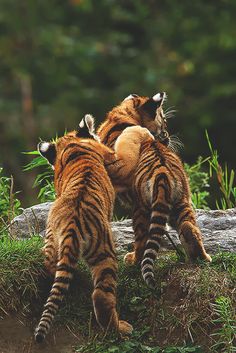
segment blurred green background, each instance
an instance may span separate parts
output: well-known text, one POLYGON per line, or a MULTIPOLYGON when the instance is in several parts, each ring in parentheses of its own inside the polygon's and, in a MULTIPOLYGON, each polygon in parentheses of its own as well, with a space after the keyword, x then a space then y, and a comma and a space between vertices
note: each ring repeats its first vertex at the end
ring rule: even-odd
POLYGON ((236 1, 232 0, 205 1, 171 0, 158 1, 150 0, 49 0, 1 0, 0 7, 0 164, 8 175, 13 174, 15 181, 15 188, 22 191, 20 196, 25 206, 36 202, 36 192, 31 189, 34 175, 22 172, 22 167, 31 159, 20 152, 34 150, 39 139, 49 139, 68 130, 75 128, 83 115, 88 112, 95 115, 99 123, 103 120, 107 111, 129 94, 152 95, 159 91, 166 91, 169 97, 166 107, 173 106, 177 109, 176 118, 169 120, 169 128, 184 142, 185 148, 182 154, 184 160, 190 163, 199 155, 208 156, 209 152, 205 136, 205 129, 208 130, 212 143, 218 150, 222 161, 227 161, 232 168, 236 169, 235 151, 236 117, 236 1))

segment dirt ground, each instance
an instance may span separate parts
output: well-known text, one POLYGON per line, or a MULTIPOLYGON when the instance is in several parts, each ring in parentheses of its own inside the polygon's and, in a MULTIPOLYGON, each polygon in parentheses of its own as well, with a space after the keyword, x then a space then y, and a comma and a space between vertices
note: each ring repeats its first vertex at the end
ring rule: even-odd
POLYGON ((60 328, 57 331, 53 330, 53 332, 49 333, 44 343, 40 344, 35 344, 33 336, 33 329, 30 325, 23 322, 20 318, 16 317, 5 317, 4 319, 0 318, 0 353, 38 353, 42 352, 47 353, 70 353, 74 352, 74 347, 82 343, 79 337, 78 337, 72 332, 67 329, 60 328))

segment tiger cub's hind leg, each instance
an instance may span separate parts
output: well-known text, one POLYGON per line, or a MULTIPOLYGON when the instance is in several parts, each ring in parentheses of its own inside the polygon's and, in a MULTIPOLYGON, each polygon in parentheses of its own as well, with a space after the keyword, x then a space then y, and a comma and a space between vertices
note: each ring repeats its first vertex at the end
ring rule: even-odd
POLYGON ((126 335, 131 335, 133 328, 128 322, 118 319, 118 314, 116 308, 116 283, 117 271, 118 267, 116 258, 112 255, 108 256, 107 252, 99 254, 95 260, 89 260, 88 263, 91 267, 94 285, 94 290, 92 296, 94 310, 97 321, 101 327, 105 330, 112 329, 117 331, 121 334, 126 335))
POLYGON ((205 261, 210 262, 212 261, 211 257, 206 251, 203 244, 201 231, 197 225, 194 211, 188 201, 183 201, 174 207, 172 211, 171 221, 176 228, 178 232, 180 240, 191 262, 195 262, 198 258, 205 261))
POLYGON ((46 269, 50 275, 54 276, 56 271, 57 255, 57 250, 52 230, 49 226, 46 231, 45 240, 45 244, 43 248, 42 247, 42 251, 44 254, 45 258, 44 262, 46 269))
POLYGON ((124 257, 124 262, 128 265, 132 265, 140 263, 142 260, 144 252, 146 242, 148 238, 149 234, 150 213, 140 206, 136 205, 136 206, 133 213, 133 226, 135 237, 134 251, 132 252, 127 253, 124 257))

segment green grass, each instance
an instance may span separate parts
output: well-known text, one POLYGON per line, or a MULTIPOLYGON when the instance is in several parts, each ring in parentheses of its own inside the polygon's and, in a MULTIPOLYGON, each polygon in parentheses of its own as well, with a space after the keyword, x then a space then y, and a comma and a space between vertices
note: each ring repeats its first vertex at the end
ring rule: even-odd
POLYGON ((39 238, 34 238, 24 241, 20 241, 10 240, 9 237, 3 237, 0 241, 0 310, 7 312, 15 311, 20 307, 27 307, 29 303, 32 299, 37 297, 38 278, 43 275, 44 271, 42 261, 42 254, 40 253, 41 241, 39 238))
POLYGON ((212 144, 207 131, 206 132, 206 136, 211 156, 208 161, 210 167, 209 174, 211 178, 214 173, 221 193, 221 199, 216 201, 216 208, 224 210, 235 207, 236 203, 236 197, 235 174, 235 170, 229 169, 227 163, 225 163, 223 169, 219 161, 218 151, 213 148, 212 144))
MULTIPOLYGON (((236 254, 230 253, 219 253, 213 257, 213 261, 211 265, 200 263, 196 265, 192 265, 181 263, 174 252, 162 253, 156 264, 155 270, 157 287, 153 292, 145 286, 138 267, 125 267, 121 258, 119 262, 118 285, 117 291, 118 301, 118 309, 121 318, 130 322, 134 327, 134 333, 129 341, 109 334, 105 335, 97 326, 94 318, 91 299, 92 285, 90 273, 86 265, 82 261, 78 265, 78 269, 68 294, 55 320, 55 326, 60 325, 67 326, 76 331, 82 339, 83 345, 76 347, 77 351, 86 353, 119 352, 125 353, 154 352, 168 353, 175 352, 217 352, 218 347, 227 349, 227 343, 230 339, 233 348, 233 323, 235 316, 235 272, 236 254), (221 298, 225 298, 227 305, 223 306, 221 298), (226 313, 232 312, 230 316, 226 313)), ((25 317, 29 319, 32 326, 36 324, 50 289, 51 281, 44 272, 43 259, 40 249, 42 245, 42 239, 37 237, 22 241, 10 240, 6 237, 1 240, 0 247, 0 312, 2 316, 6 313, 23 312, 25 317)), ((221 352, 231 352, 229 349, 221 352)))
POLYGON ((76 352, 81 353, 149 353, 147 352, 154 353, 188 353, 192 352, 197 353, 201 353, 202 351, 200 346, 185 346, 179 347, 175 346, 166 348, 162 348, 157 346, 149 346, 140 342, 138 337, 138 340, 133 338, 129 340, 123 340, 123 341, 116 339, 111 339, 101 343, 96 340, 89 342, 88 344, 77 347, 76 352))
POLYGON ((11 222, 13 218, 21 212, 21 205, 20 201, 16 198, 16 192, 14 192, 14 180, 12 176, 10 178, 5 176, 3 172, 3 168, 0 167, 0 238, 3 231, 3 230, 8 228, 9 223, 11 222))
POLYGON ((215 312, 217 317, 212 321, 216 324, 219 324, 219 328, 211 335, 216 337, 216 342, 211 348, 217 351, 222 350, 226 353, 236 352, 236 346, 234 346, 236 339, 236 317, 235 308, 233 308, 232 301, 227 297, 222 296, 217 298, 215 304, 213 304, 213 308, 215 312))

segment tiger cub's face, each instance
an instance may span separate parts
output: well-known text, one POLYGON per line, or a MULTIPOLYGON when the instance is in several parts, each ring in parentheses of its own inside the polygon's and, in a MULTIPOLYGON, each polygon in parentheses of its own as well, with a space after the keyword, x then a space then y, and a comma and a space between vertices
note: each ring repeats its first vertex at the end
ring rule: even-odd
POLYGON ((127 97, 121 102, 120 107, 124 109, 131 114, 140 125, 147 128, 156 138, 166 129, 166 122, 165 115, 163 111, 163 104, 167 97, 166 92, 162 92, 150 97, 139 96, 136 94, 132 94, 127 97))

